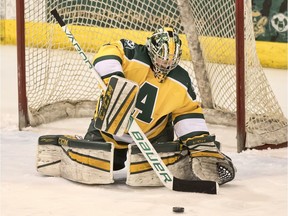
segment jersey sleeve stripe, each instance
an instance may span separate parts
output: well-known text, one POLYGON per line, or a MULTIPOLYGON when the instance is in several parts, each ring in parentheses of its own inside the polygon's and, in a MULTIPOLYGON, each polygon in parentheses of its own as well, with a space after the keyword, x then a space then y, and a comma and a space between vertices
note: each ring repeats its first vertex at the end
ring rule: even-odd
POLYGON ((97 58, 93 61, 93 65, 95 66, 98 62, 100 62, 104 60, 109 60, 113 59, 116 60, 121 64, 122 64, 122 60, 119 56, 115 55, 104 55, 106 56, 101 56, 97 58))
POLYGON ((123 72, 118 71, 116 72, 110 73, 104 76, 101 76, 101 77, 103 80, 107 78, 109 78, 114 75, 119 76, 125 78, 124 74, 123 73, 123 72))
POLYGON ((188 114, 182 114, 181 116, 177 116, 174 120, 174 124, 175 124, 180 121, 186 119, 196 119, 194 118, 199 119, 204 119, 204 115, 201 113, 190 113, 188 114))

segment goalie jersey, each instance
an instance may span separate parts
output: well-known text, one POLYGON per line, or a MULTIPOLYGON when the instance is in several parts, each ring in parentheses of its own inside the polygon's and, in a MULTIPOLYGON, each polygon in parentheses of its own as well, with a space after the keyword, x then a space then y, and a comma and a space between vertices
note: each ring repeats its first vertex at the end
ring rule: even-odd
MULTIPOLYGON (((157 81, 152 70, 152 65, 146 46, 137 44, 129 40, 123 39, 119 41, 103 45, 95 57, 93 64, 95 68, 107 85, 110 76, 117 75, 138 83, 140 88, 137 98, 135 109, 137 109, 138 113, 135 119, 150 141, 159 135, 170 122, 172 118, 175 135, 184 143, 189 138, 205 134, 209 134, 207 126, 199 103, 195 101, 196 97, 188 72, 179 65, 171 71, 165 81, 161 83, 157 81)), ((127 144, 134 142, 129 134, 125 134, 121 137, 100 132, 105 141, 114 143, 116 148, 122 149, 127 148, 127 144)))

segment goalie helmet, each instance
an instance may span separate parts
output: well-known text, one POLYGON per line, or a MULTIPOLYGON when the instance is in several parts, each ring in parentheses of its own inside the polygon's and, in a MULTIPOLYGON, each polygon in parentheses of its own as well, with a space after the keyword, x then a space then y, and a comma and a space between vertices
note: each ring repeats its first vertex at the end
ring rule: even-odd
POLYGON ((150 38, 147 38, 146 47, 147 45, 148 53, 153 65, 153 69, 155 77, 157 78, 159 82, 163 82, 166 78, 170 71, 174 69, 178 64, 180 60, 182 52, 181 47, 181 41, 177 33, 171 28, 161 28, 154 32, 150 38))

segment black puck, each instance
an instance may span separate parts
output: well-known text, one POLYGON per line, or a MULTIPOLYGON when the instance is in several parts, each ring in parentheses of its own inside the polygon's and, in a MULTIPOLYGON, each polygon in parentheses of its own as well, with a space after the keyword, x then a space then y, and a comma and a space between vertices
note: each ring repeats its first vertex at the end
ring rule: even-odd
POLYGON ((184 211, 184 207, 173 207, 173 212, 179 213, 183 213, 184 211))

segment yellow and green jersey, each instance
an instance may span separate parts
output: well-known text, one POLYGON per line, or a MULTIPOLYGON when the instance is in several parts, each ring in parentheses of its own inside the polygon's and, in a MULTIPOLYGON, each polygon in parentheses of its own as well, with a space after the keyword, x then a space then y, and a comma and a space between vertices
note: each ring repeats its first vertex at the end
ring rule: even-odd
MULTIPOLYGON (((154 75, 152 68, 152 64, 148 55, 146 46, 136 44, 131 41, 122 39, 122 40, 104 45, 100 49, 95 58, 93 65, 104 81, 107 84, 111 75, 118 75, 124 77, 139 84, 140 88, 137 98, 135 109, 139 112, 136 117, 136 121, 148 138, 152 139, 161 133, 169 121, 169 116, 172 117, 175 133, 179 139, 183 142, 189 138, 205 134, 209 134, 207 126, 199 103, 195 101, 196 97, 188 72, 179 65, 169 73, 167 79, 162 83, 158 82, 154 75)), ((102 133, 103 138, 107 141, 113 142, 116 148, 127 148, 127 144, 132 142, 131 137, 127 134, 121 137, 113 136, 102 133)))

